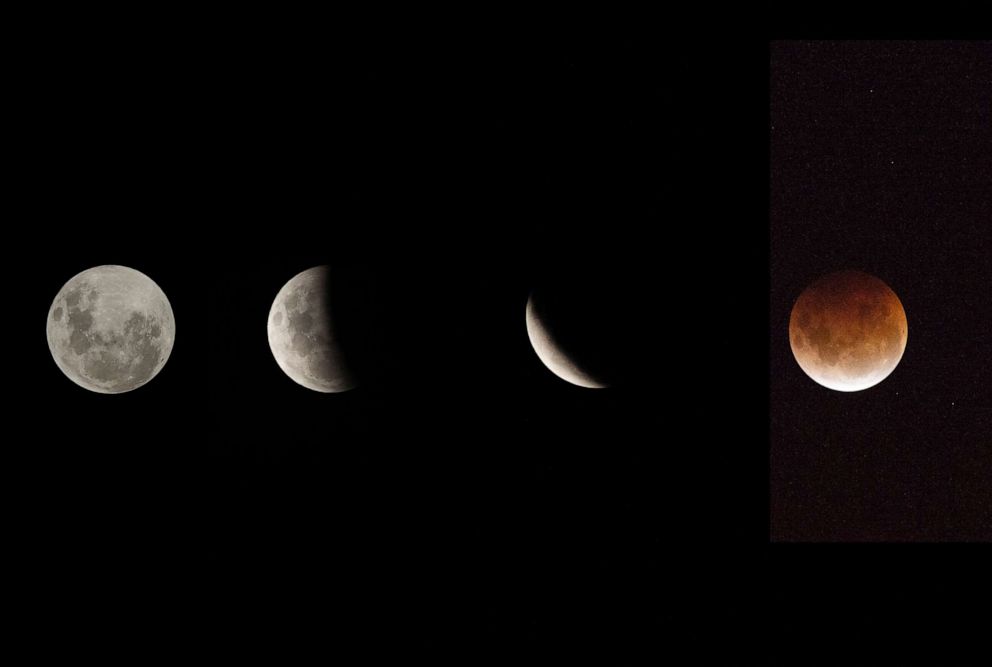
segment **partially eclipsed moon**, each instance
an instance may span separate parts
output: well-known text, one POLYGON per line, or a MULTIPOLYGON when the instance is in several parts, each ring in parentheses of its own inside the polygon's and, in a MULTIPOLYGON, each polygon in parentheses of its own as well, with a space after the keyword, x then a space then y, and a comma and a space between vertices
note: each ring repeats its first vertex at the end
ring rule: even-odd
POLYGON ((47 328, 48 343, 54 359, 60 369, 75 383, 94 392, 111 394, 127 392, 142 386, 158 374, 170 356, 175 336, 175 322, 171 306, 163 291, 148 276, 126 266, 105 265, 88 269, 71 278, 61 289, 50 307, 47 328))
POLYGON ((821 385, 838 391, 853 392, 874 386, 891 374, 901 360, 907 343, 908 327, 905 312, 897 295, 880 279, 860 271, 848 270, 828 274, 810 285, 798 298, 791 313, 789 330, 792 350, 799 365, 808 376, 821 385))
POLYGON ((270 348, 280 368, 293 380, 306 388, 325 393, 343 392, 353 388, 356 383, 333 326, 330 304, 329 266, 318 266, 297 274, 279 291, 270 310, 267 329, 270 348))
POLYGON ((561 379, 578 386, 588 388, 604 388, 609 386, 599 381, 588 372, 582 368, 578 361, 570 356, 555 339, 544 321, 535 304, 534 296, 530 295, 526 309, 526 323, 529 339, 537 355, 546 367, 561 379))

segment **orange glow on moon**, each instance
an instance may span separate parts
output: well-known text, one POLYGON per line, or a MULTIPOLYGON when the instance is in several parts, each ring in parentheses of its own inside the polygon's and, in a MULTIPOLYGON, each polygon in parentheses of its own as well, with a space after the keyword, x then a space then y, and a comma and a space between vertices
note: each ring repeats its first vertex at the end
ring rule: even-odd
POLYGON ((902 358, 908 339, 907 319, 901 302, 891 288, 878 278, 859 271, 847 270, 829 274, 817 280, 803 291, 792 308, 789 330, 792 351, 800 367, 812 379, 826 388, 847 392, 858 391, 874 386, 890 375, 902 358))

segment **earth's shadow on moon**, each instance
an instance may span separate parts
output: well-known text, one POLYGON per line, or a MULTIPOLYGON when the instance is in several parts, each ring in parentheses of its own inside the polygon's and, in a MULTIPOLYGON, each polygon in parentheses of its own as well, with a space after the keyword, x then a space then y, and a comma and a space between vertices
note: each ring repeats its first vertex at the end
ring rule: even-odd
POLYGON ((324 293, 325 305, 331 321, 336 343, 348 366, 348 372, 354 378, 356 385, 352 391, 377 384, 381 372, 376 351, 379 339, 374 307, 376 288, 375 275, 367 265, 345 261, 327 261, 328 283, 324 293))
POLYGON ((558 349, 585 375, 608 388, 621 387, 635 380, 636 356, 641 345, 635 342, 640 336, 641 328, 637 321, 642 306, 637 295, 637 285, 632 284, 629 278, 622 275, 602 276, 589 271, 560 269, 543 272, 536 279, 530 295, 535 313, 558 349))

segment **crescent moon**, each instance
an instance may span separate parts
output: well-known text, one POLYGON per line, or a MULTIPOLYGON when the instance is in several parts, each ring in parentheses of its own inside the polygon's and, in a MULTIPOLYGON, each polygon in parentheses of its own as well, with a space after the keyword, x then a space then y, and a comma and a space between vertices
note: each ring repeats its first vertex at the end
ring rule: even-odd
POLYGON ((544 365, 553 373, 560 378, 570 383, 581 387, 595 389, 605 388, 609 386, 596 380, 593 376, 586 371, 560 347, 543 321, 534 303, 533 294, 528 299, 526 310, 526 323, 529 340, 537 355, 544 365))

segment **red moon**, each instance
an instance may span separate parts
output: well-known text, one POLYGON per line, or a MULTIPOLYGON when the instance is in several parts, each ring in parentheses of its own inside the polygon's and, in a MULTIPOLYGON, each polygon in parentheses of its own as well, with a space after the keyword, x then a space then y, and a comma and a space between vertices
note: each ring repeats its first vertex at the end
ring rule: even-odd
POLYGON ((890 287, 878 278, 857 270, 846 270, 825 275, 806 288, 798 298, 792 310, 789 328, 792 351, 800 367, 812 379, 821 385, 834 390, 848 392, 859 391, 874 386, 889 376, 901 360, 908 339, 908 325, 902 303, 890 287))

